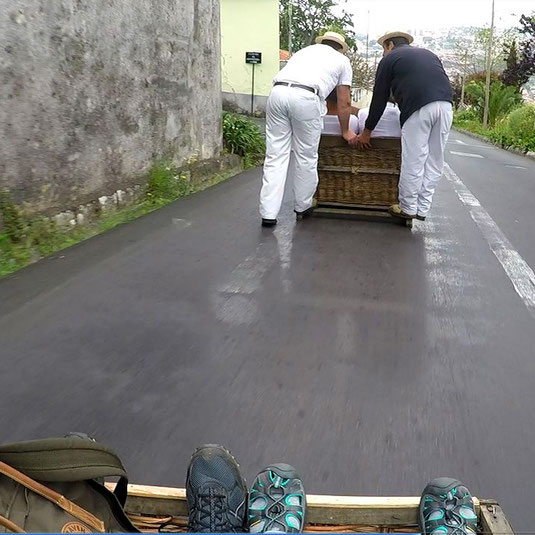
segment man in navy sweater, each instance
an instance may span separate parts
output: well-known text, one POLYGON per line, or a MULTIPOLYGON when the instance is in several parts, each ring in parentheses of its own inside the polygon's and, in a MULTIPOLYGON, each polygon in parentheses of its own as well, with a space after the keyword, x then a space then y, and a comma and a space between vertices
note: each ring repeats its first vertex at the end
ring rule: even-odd
POLYGON ((427 50, 410 46, 413 40, 412 36, 403 32, 391 32, 378 39, 384 50, 383 57, 378 67, 371 106, 364 130, 357 138, 356 143, 362 147, 370 147, 370 137, 384 111, 390 96, 391 91, 401 111, 400 121, 402 129, 402 160, 399 187, 399 203, 390 207, 390 213, 394 216, 403 218, 424 220, 430 210, 435 189, 442 175, 444 164, 444 151, 451 127, 453 113, 451 84, 440 60, 436 55, 427 50))

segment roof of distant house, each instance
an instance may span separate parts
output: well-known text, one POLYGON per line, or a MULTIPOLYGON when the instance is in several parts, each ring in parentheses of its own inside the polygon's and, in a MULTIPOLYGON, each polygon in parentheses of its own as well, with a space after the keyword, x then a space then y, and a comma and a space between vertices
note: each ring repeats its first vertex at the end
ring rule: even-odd
POLYGON ((280 62, 281 61, 288 61, 290 58, 290 54, 288 51, 284 50, 280 50, 279 53, 280 62))

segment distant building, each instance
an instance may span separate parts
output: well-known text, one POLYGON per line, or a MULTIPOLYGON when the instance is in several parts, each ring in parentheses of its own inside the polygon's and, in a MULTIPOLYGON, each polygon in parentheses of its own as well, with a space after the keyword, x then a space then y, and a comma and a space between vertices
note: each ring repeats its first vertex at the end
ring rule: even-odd
POLYGON ((272 85, 272 81, 280 67, 279 34, 279 0, 221 0, 221 31, 223 107, 228 110, 251 113, 252 72, 253 66, 245 61, 246 52, 262 52, 262 64, 255 65, 254 114, 262 114, 265 110, 266 102, 272 85))

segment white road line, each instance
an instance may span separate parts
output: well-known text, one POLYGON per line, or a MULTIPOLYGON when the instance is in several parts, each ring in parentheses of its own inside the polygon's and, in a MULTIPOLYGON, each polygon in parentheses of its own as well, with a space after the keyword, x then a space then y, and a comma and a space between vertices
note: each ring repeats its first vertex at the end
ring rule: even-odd
POLYGON ((463 141, 459 139, 454 140, 459 144, 463 145, 467 145, 468 144, 463 141))
POLYGON ((449 150, 450 154, 461 156, 469 157, 474 158, 484 158, 482 155, 470 153, 460 152, 453 151, 449 150))
POLYGON ((485 209, 455 173, 448 164, 445 164, 445 175, 452 184, 461 202, 467 207, 472 218, 479 228, 488 243, 491 250, 502 266, 512 283, 517 293, 521 297, 532 316, 535 318, 535 273, 515 249, 485 209))
POLYGON ((515 165, 505 164, 505 167, 516 169, 527 170, 527 167, 515 165))

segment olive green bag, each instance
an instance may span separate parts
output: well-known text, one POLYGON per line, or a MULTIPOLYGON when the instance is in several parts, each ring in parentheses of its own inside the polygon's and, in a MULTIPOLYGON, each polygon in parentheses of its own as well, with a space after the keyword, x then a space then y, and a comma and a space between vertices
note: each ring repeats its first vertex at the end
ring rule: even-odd
POLYGON ((128 479, 126 472, 120 460, 112 450, 94 441, 76 437, 37 440, 0 446, 0 532, 61 533, 118 532, 138 532, 122 510, 126 500, 128 479), (110 492, 98 479, 114 476, 119 478, 114 493, 110 492))

